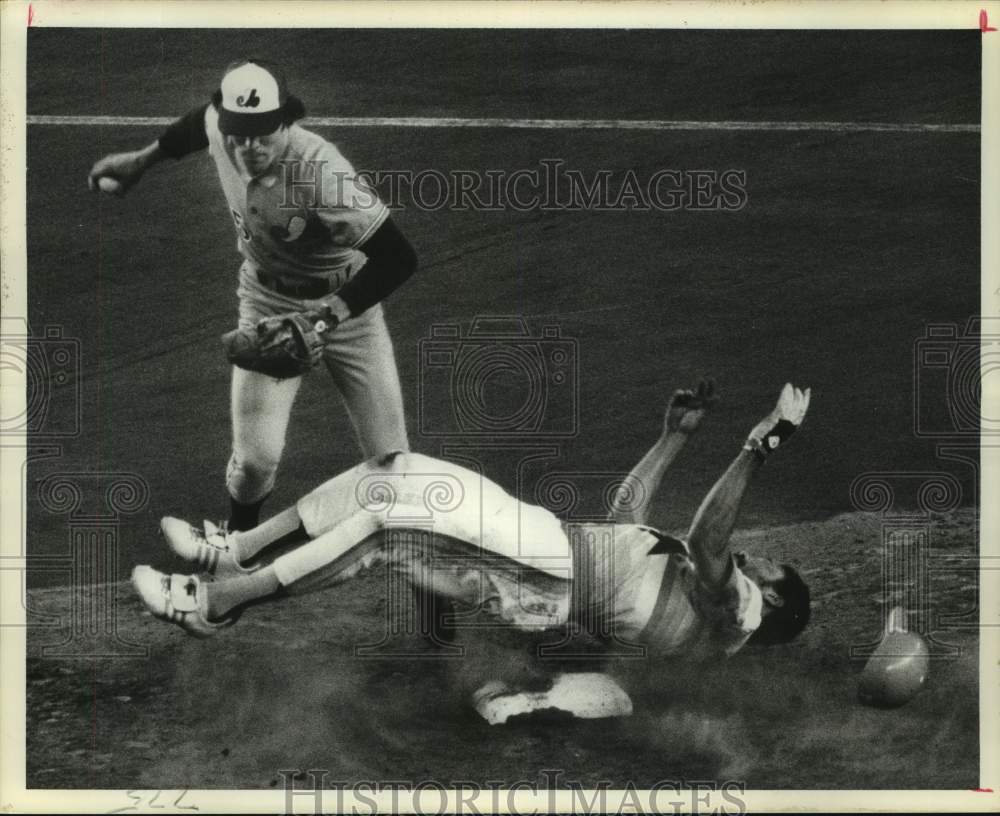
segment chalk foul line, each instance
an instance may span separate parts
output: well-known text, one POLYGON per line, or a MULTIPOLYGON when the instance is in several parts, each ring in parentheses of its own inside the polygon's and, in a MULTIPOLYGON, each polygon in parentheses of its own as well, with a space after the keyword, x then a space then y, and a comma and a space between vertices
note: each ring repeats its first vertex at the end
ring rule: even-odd
MULTIPOLYGON (((980 124, 955 124, 815 121, 717 121, 602 119, 544 119, 425 117, 330 117, 316 116, 303 120, 304 125, 318 127, 452 128, 564 130, 699 131, 812 131, 835 132, 903 132, 980 133, 980 124)), ((174 121, 174 117, 28 115, 25 122, 31 126, 79 126, 96 127, 119 126, 148 127, 165 126, 174 121)))

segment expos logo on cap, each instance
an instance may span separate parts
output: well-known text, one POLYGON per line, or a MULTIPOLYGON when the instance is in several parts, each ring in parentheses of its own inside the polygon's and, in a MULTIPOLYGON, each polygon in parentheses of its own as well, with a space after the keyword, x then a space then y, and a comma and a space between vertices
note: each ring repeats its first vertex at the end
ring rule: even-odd
POLYGON ((219 130, 226 135, 253 137, 271 133, 278 129, 284 120, 284 110, 288 97, 285 80, 279 69, 270 63, 248 59, 230 66, 223 78, 217 97, 217 105, 219 113, 219 130))

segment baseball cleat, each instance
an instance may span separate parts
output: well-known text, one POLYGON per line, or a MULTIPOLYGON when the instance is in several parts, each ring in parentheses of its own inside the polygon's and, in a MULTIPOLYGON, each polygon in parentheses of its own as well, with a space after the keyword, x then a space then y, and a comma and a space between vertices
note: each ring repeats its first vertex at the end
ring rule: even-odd
POLYGON ((763 459, 767 457, 791 436, 803 421, 809 406, 811 390, 807 388, 803 391, 786 382, 774 410, 751 431, 743 449, 753 451, 763 459))
POLYGON ((176 624, 189 633, 197 637, 208 638, 230 621, 216 623, 210 622, 203 608, 204 600, 199 590, 201 585, 197 576, 171 575, 161 573, 149 566, 142 565, 134 568, 132 575, 133 586, 146 608, 154 617, 176 624))
POLYGON ((200 529, 180 519, 165 516, 161 521, 161 529, 173 552, 181 558, 196 565, 203 571, 216 577, 223 578, 246 574, 253 571, 240 565, 236 555, 234 535, 224 525, 220 527, 206 520, 200 529))

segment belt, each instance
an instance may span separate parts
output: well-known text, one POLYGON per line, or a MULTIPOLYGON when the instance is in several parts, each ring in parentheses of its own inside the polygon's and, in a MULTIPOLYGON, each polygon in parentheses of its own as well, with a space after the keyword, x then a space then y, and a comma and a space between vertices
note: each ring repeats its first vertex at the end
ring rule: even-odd
POLYGON ((270 290, 286 296, 301 299, 316 299, 324 297, 334 291, 330 280, 310 278, 302 278, 294 282, 269 274, 262 269, 258 268, 257 275, 259 282, 270 290))

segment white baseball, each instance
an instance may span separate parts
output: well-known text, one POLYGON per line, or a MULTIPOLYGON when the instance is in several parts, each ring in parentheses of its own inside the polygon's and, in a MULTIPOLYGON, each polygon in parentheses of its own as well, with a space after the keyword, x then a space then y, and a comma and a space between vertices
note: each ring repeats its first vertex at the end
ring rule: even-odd
POLYGON ((122 185, 117 179, 107 176, 103 176, 98 179, 98 188, 103 192, 113 194, 120 192, 122 185))

